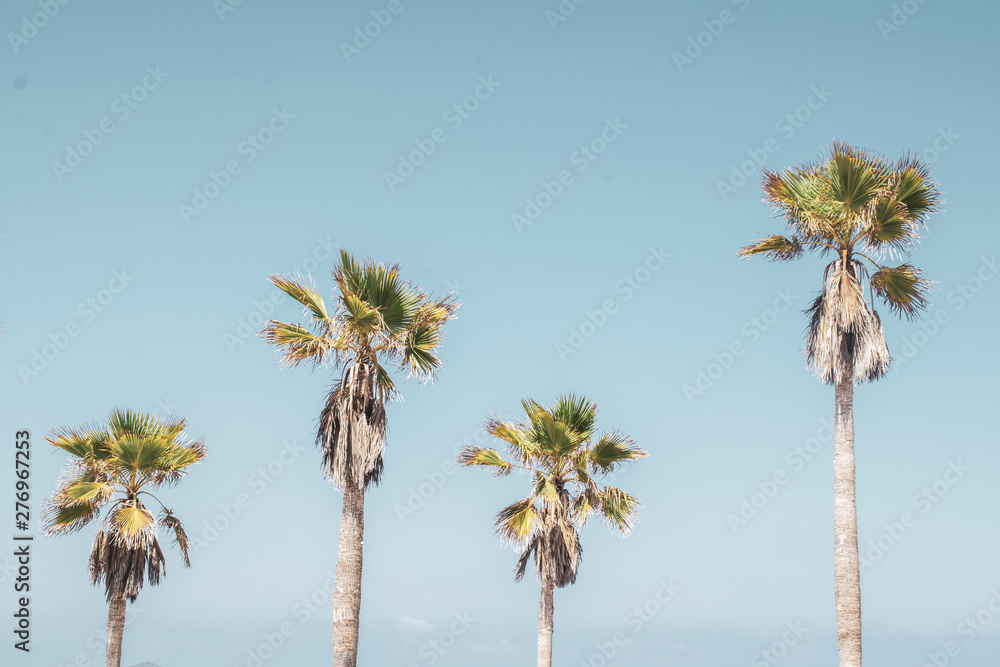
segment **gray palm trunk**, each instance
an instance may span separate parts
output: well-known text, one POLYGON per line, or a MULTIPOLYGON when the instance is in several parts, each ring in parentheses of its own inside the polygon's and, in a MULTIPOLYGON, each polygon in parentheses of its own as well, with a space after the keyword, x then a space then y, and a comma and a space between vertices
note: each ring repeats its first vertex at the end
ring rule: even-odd
POLYGON ((343 507, 334 584, 332 634, 334 667, 356 667, 358 646, 363 555, 364 507, 364 489, 352 479, 344 486, 343 507))
POLYGON ((126 597, 124 593, 120 593, 112 598, 109 604, 109 609, 106 640, 106 667, 120 667, 122 654, 122 643, 126 612, 126 597))
POLYGON ((541 588, 538 628, 537 663, 537 667, 551 667, 552 658, 553 612, 554 612, 553 599, 554 582, 549 581, 543 581, 541 588))
MULTIPOLYGON (((853 413, 853 351, 848 349, 841 357, 841 371, 839 380, 835 383, 835 434, 834 479, 835 503, 834 511, 835 533, 835 557, 834 562, 836 614, 838 635, 839 667, 862 667, 861 632, 861 608, 860 581, 855 484, 855 467, 853 413)), ((850 347, 845 343, 841 349, 850 347)))

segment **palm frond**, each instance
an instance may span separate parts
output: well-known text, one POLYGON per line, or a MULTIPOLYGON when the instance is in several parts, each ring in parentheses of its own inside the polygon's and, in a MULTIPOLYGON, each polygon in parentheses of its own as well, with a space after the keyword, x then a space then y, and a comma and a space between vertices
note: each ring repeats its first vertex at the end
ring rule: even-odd
POLYGON ((552 416, 555 420, 564 424, 582 440, 589 439, 595 428, 597 405, 585 397, 572 394, 567 394, 558 398, 550 411, 552 416))
POLYGON ((317 336, 299 324, 292 324, 271 320, 264 326, 260 334, 268 344, 275 345, 282 349, 282 363, 294 368, 303 362, 310 362, 315 365, 319 365, 324 362, 330 353, 336 351, 337 347, 335 340, 329 336, 317 336))
POLYGON ((304 307, 304 311, 308 313, 321 324, 330 319, 324 300, 313 285, 307 284, 298 277, 289 278, 276 274, 272 274, 268 276, 269 281, 304 307))
POLYGON ((181 551, 182 557, 186 567, 191 567, 189 552, 189 539, 179 519, 167 508, 163 508, 160 520, 160 524, 164 526, 170 531, 175 543, 181 551))
POLYGON ((742 248, 737 252, 738 256, 749 257, 760 254, 771 260, 793 260, 799 258, 804 252, 803 246, 797 237, 788 238, 780 235, 773 235, 764 239, 755 242, 742 248))
POLYGON ((157 524, 154 515, 148 510, 138 505, 121 504, 108 514, 113 526, 111 534, 128 549, 144 548, 148 545, 155 532, 157 524))
POLYGON ((535 528, 538 516, 534 503, 533 497, 529 497, 514 503, 498 512, 495 522, 496 530, 502 541, 508 544, 520 544, 525 542, 532 533, 535 528))
POLYGON ((476 446, 468 446, 457 456, 457 461, 460 465, 468 467, 477 465, 490 467, 493 475, 497 477, 508 475, 512 467, 496 450, 491 448, 487 449, 476 446))
POLYGON ((606 487, 600 491, 600 513, 612 527, 616 528, 624 535, 629 535, 634 525, 640 504, 636 498, 615 487, 606 487))
POLYGON ((941 196, 936 183, 931 179, 927 164, 914 156, 903 157, 897 165, 894 187, 897 201, 905 207, 907 219, 915 224, 926 224, 926 219, 930 214, 939 210, 941 203, 941 196))
POLYGON ((603 473, 610 473, 616 466, 649 455, 640 446, 621 432, 615 431, 602 436, 590 451, 589 460, 593 467, 603 473))
POLYGON ((919 313, 927 308, 927 294, 930 288, 930 282, 923 277, 923 272, 909 263, 892 268, 883 267, 871 276, 870 283, 874 291, 895 314, 911 319, 917 317, 919 313))
POLYGON ((94 519, 100 515, 101 506, 94 502, 67 504, 51 499, 43 505, 42 521, 44 534, 49 535, 71 534, 78 531, 87 525, 94 519))

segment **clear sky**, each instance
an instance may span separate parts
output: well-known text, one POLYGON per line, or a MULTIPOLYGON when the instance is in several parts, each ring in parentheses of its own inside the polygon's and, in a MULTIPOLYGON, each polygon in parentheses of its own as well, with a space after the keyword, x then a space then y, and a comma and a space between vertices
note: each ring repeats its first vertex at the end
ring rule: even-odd
MULTIPOLYGON (((945 198, 912 258, 937 285, 922 323, 882 316, 895 364, 887 378, 855 391, 858 496, 865 645, 871 664, 922 666, 954 640, 953 665, 994 667, 1000 650, 1000 593, 1000 460, 995 429, 1000 236, 995 206, 1000 5, 983 1, 828 2, 392 1, 345 3, 192 0, 181 3, 9 0, 1 8, 0 317, 4 439, 31 430, 33 510, 51 492, 66 457, 42 441, 49 429, 105 419, 113 406, 184 415, 210 452, 166 500, 200 542, 188 571, 171 548, 163 583, 143 590, 125 635, 125 665, 324 665, 331 653, 329 583, 336 556, 341 497, 321 476, 312 434, 333 370, 284 369, 255 333, 267 316, 296 321, 299 311, 267 282, 268 273, 308 272, 329 299, 329 272, 338 249, 402 266, 403 275, 433 293, 455 291, 464 302, 440 352, 445 367, 434 384, 400 383, 405 401, 390 406, 385 478, 368 496, 360 660, 362 665, 514 665, 534 661, 539 586, 512 578, 516 558, 491 532, 494 512, 526 493, 528 479, 450 467, 462 444, 485 441, 482 425, 492 413, 515 419, 524 396, 548 404, 563 392, 583 393, 598 403, 600 427, 626 431, 652 453, 614 480, 643 501, 639 525, 627 540, 594 523, 582 533, 585 556, 576 585, 555 592, 555 665, 607 664, 732 666, 766 664, 833 665, 836 659, 832 565, 832 393, 804 368, 802 310, 819 289, 824 260, 811 256, 786 265, 736 259, 739 246, 784 227, 760 199, 759 165, 777 169, 817 159, 835 138, 897 158, 911 151, 927 160, 945 198)), ((32 575, 33 651, 28 657, 3 646, 3 664, 58 666, 100 664, 107 605, 87 580, 90 528, 74 536, 35 541, 32 575)), ((13 609, 12 556, 0 557, 4 615, 13 609)), ((5 499, 13 493, 10 448, 1 465, 5 499)))

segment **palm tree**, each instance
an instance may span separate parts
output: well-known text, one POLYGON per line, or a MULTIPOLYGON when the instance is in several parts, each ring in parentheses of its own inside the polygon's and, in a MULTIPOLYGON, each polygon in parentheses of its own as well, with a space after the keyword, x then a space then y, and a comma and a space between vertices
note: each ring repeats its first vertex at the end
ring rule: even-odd
POLYGON ((826 162, 775 172, 763 171, 764 196, 784 217, 793 235, 773 235, 740 249, 738 255, 748 257, 759 254, 773 260, 794 260, 808 250, 835 255, 824 270, 822 290, 806 312, 810 315, 805 351, 808 364, 822 381, 835 387, 834 519, 835 523, 835 596, 840 662, 841 667, 861 667, 860 575, 857 536, 853 418, 853 385, 878 379, 886 373, 891 362, 880 319, 874 308, 875 295, 895 314, 914 319, 926 307, 929 284, 919 269, 907 262, 891 268, 882 261, 907 255, 918 238, 919 227, 938 206, 941 198, 925 164, 914 157, 905 157, 892 165, 877 155, 835 141, 826 162), (866 300, 863 282, 868 282, 869 294, 866 300))
POLYGON ((596 405, 584 397, 561 396, 548 410, 529 398, 521 402, 528 419, 524 422, 506 423, 494 416, 486 425, 487 432, 505 442, 509 460, 492 448, 469 446, 458 457, 458 463, 464 466, 482 465, 491 468, 495 476, 504 476, 516 467, 532 477, 531 494, 497 513, 495 527, 502 540, 522 551, 515 570, 515 580, 520 581, 525 573, 529 557, 533 555, 541 588, 538 628, 537 667, 551 667, 553 622, 553 589, 574 583, 582 553, 578 531, 594 511, 603 517, 610 527, 628 535, 638 514, 639 500, 617 488, 599 485, 597 481, 621 465, 648 454, 626 436, 616 431, 594 438, 596 405))
POLYGON ((107 427, 92 425, 52 430, 45 440, 73 456, 53 494, 45 503, 43 514, 44 529, 47 536, 77 532, 100 515, 103 508, 109 508, 93 544, 89 561, 90 584, 104 583, 109 609, 107 629, 106 667, 120 667, 126 600, 134 603, 146 579, 152 585, 157 585, 165 572, 164 557, 158 541, 158 526, 164 526, 180 550, 184 564, 189 568, 188 539, 180 520, 149 490, 177 484, 190 466, 203 460, 207 451, 203 440, 192 441, 184 435, 185 419, 160 420, 148 414, 116 409, 111 412, 107 427), (159 521, 146 506, 143 499, 152 499, 161 507, 159 521))
POLYGON ((341 373, 328 395, 319 419, 316 443, 322 450, 322 469, 327 479, 344 492, 333 601, 333 650, 335 667, 355 667, 357 659, 363 554, 364 494, 370 484, 377 484, 381 479, 386 431, 386 405, 398 395, 385 363, 394 363, 422 381, 430 380, 441 364, 436 354, 442 338, 444 324, 454 318, 459 304, 448 295, 432 301, 424 292, 399 277, 399 264, 387 267, 369 260, 360 265, 343 249, 332 274, 339 290, 337 309, 331 313, 315 288, 299 279, 270 275, 271 282, 302 305, 312 328, 270 320, 261 333, 267 342, 282 349, 282 363, 294 367, 305 361, 319 367, 332 358, 341 373))

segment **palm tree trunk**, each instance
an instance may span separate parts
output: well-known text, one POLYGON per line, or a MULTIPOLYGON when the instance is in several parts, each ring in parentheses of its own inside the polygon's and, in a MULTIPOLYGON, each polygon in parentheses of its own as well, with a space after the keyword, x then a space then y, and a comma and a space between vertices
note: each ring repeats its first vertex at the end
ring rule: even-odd
POLYGON ((835 506, 834 510, 835 532, 835 556, 834 563, 835 585, 835 597, 840 667, 862 667, 860 578, 855 487, 855 468, 853 414, 853 355, 850 351, 842 357, 840 378, 835 384, 835 441, 834 474, 835 506))
POLYGON ((553 596, 554 582, 542 582, 539 613, 538 630, 537 667, 551 667, 552 661, 553 609, 553 596))
POLYGON ((109 604, 106 641, 106 667, 120 667, 122 654, 122 643, 126 612, 126 595, 122 593, 112 598, 109 604))
POLYGON ((343 507, 334 584, 332 633, 333 639, 333 667, 356 667, 358 647, 363 555, 364 507, 364 490, 350 479, 344 490, 343 507))

